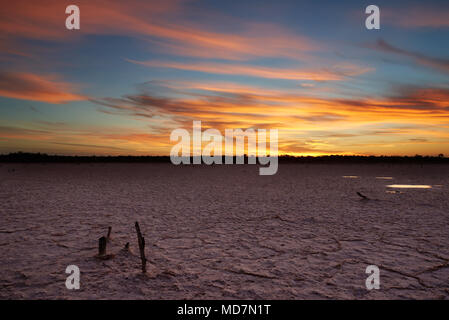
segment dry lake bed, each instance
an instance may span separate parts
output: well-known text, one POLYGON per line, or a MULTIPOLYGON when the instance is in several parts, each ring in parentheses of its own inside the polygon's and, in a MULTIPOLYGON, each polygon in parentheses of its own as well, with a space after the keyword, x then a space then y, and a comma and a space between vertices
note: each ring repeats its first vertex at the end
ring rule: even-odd
POLYGON ((0 299, 385 299, 449 299, 449 165, 363 164, 281 164, 275 176, 259 176, 256 165, 210 166, 174 166, 170 164, 0 164, 0 299), (147 245, 148 273, 141 275, 139 252, 134 224, 138 220, 147 245), (98 238, 105 235, 110 225, 113 235, 107 249, 115 257, 108 260, 96 259, 98 238), (80 290, 68 290, 65 285, 67 265, 77 265, 81 271, 80 290), (367 265, 377 265, 380 270, 380 290, 366 290, 367 265), (130 251, 122 249, 128 241, 130 245, 130 251), (369 198, 364 200, 356 191, 369 198))

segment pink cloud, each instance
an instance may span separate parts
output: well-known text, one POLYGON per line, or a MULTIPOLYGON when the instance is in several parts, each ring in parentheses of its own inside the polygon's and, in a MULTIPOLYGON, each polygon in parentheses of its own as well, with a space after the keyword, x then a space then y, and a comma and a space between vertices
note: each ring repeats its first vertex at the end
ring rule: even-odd
POLYGON ((0 96, 18 99, 31 100, 52 103, 66 103, 72 101, 86 100, 87 98, 74 92, 75 89, 73 85, 59 80, 53 76, 45 76, 28 73, 18 73, 4 72, 0 74, 0 96))

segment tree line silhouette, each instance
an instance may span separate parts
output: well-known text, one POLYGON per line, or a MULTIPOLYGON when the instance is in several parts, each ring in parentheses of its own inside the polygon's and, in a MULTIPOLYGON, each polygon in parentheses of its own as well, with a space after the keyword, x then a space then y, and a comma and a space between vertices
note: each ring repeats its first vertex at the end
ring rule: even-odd
MULTIPOLYGON (((170 156, 133 156, 129 155, 125 156, 79 156, 57 155, 50 155, 43 153, 33 153, 18 152, 0 155, 0 162, 5 163, 96 163, 115 163, 170 163, 170 156)), ((285 155, 279 156, 279 163, 416 163, 420 164, 427 163, 449 163, 449 159, 442 154, 435 156, 424 156, 420 155, 410 156, 373 156, 351 155, 336 155, 314 156, 293 156, 285 155)), ((245 163, 248 163, 247 158, 245 155, 245 163)), ((191 157, 191 163, 193 163, 193 157, 191 157)), ((224 164, 224 156, 222 161, 224 164)))

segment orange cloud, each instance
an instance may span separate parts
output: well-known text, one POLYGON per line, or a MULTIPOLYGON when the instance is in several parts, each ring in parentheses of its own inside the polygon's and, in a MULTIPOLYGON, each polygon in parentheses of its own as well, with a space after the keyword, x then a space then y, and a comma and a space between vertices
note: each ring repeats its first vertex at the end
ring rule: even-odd
MULTIPOLYGON (((54 40, 63 41, 84 34, 121 34, 140 38, 157 43, 158 50, 178 55, 201 57, 210 57, 228 59, 245 59, 251 57, 278 57, 299 58, 305 52, 318 49, 320 46, 308 38, 294 34, 284 29, 274 25, 250 23, 240 20, 240 33, 233 33, 214 31, 209 27, 183 22, 176 14, 182 10, 182 1, 145 1, 131 0, 127 1, 111 0, 99 0, 95 1, 85 0, 76 1, 82 15, 81 29, 75 33, 65 29, 64 24, 66 3, 60 1, 44 0, 37 2, 22 0, 17 0, 4 5, 0 14, 0 27, 6 40, 12 41, 18 38, 29 38, 43 40, 54 40)), ((11 48, 7 51, 16 51, 11 48)))
POLYGON ((324 154, 413 154, 425 152, 429 154, 447 153, 449 142, 449 90, 441 88, 397 88, 391 96, 377 99, 369 98, 353 98, 343 99, 316 97, 285 91, 266 91, 262 88, 221 83, 190 84, 195 90, 189 93, 189 83, 176 83, 176 89, 183 89, 183 98, 160 97, 144 93, 128 95, 118 99, 110 98, 96 101, 106 112, 137 121, 135 127, 123 128, 70 128, 70 124, 64 124, 43 122, 33 129, 0 128, 0 132, 4 140, 0 142, 0 149, 16 151, 21 149, 38 151, 57 150, 69 154, 148 154, 159 155, 168 154, 171 147, 169 136, 172 129, 182 127, 191 130, 192 120, 201 120, 204 129, 212 127, 224 132, 224 128, 279 128, 279 149, 281 154, 319 155, 324 154), (156 127, 152 124, 164 124, 156 127))
POLYGON ((85 100, 86 97, 73 93, 74 89, 72 84, 60 81, 54 77, 38 75, 29 73, 20 73, 2 72, 0 75, 0 96, 19 99, 38 101, 57 104, 73 101, 85 100))
POLYGON ((23 139, 40 141, 45 140, 51 135, 51 132, 44 130, 40 130, 24 128, 7 126, 0 126, 0 136, 4 139, 23 139))
POLYGON ((398 135, 412 135, 418 133, 425 135, 448 136, 447 129, 435 130, 429 128, 429 122, 441 129, 449 120, 449 93, 447 89, 435 88, 399 88, 393 96, 381 98, 326 98, 283 91, 267 91, 261 88, 222 83, 186 83, 178 82, 171 86, 178 90, 182 90, 183 98, 158 97, 147 93, 128 95, 119 99, 103 99, 96 102, 107 108, 108 113, 131 116, 137 119, 164 121, 165 125, 159 128, 159 135, 166 136, 174 128, 191 126, 193 120, 201 120, 205 128, 213 127, 222 130, 226 128, 279 128, 281 139, 291 138, 298 133, 314 132, 319 127, 325 126, 330 131, 335 130, 333 138, 344 139, 354 139, 361 136, 398 135), (411 124, 425 126, 422 131, 386 130, 382 127, 395 128, 400 125, 411 124), (379 126, 379 130, 366 129, 372 126, 379 126))
POLYGON ((323 69, 315 70, 309 70, 286 68, 276 68, 238 64, 218 63, 182 63, 158 61, 144 61, 126 60, 130 62, 150 67, 158 67, 194 71, 217 74, 234 75, 240 75, 257 77, 275 79, 302 80, 325 81, 340 80, 347 76, 353 76, 362 74, 374 70, 371 68, 354 66, 352 65, 331 67, 330 70, 323 69))

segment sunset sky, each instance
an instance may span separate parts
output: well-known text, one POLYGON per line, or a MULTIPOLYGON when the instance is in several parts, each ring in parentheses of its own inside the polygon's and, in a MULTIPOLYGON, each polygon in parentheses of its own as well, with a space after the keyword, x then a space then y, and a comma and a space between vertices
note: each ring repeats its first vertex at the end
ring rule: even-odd
POLYGON ((449 1, 280 1, 166 0, 162 1, 114 0, 48 0, 32 1, 15 0, 1 3, 0 12, 0 154, 19 151, 88 155, 168 155, 173 144, 169 139, 172 130, 178 128, 192 129, 192 120, 202 120, 203 129, 248 128, 279 129, 279 153, 299 155, 346 154, 381 155, 449 155, 449 1), (379 5, 381 12, 381 30, 365 29, 365 7, 371 4, 379 5), (65 29, 65 7, 71 4, 79 5, 81 13, 81 30, 65 29))

